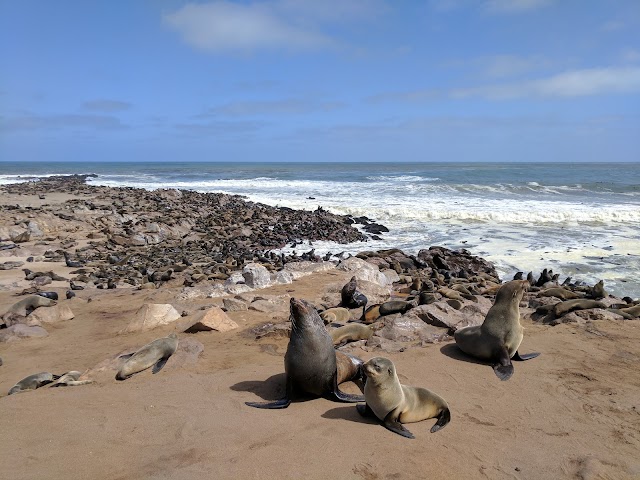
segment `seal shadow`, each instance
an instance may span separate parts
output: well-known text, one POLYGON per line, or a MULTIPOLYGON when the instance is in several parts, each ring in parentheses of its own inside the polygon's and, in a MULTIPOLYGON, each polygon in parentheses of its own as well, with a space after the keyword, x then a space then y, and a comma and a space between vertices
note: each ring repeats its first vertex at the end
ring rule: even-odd
POLYGON ((444 345, 440 348, 440 352, 452 359, 481 365, 490 365, 490 364, 481 360, 466 354, 454 343, 451 343, 444 345))
POLYGON ((350 421, 356 423, 373 424, 377 424, 381 423, 375 418, 371 417, 364 417, 357 412, 356 404, 352 404, 349 406, 344 406, 332 408, 321 415, 321 417, 329 419, 350 421))
MULTIPOLYGON (((266 401, 275 401, 284 398, 286 394, 286 374, 283 372, 278 374, 273 375, 265 380, 252 380, 239 382, 229 387, 232 391, 240 391, 249 392, 254 394, 266 401)), ((297 403, 315 399, 319 397, 301 392, 295 392, 292 403, 297 403)))
POLYGON ((231 386, 230 389, 234 391, 245 392, 250 392, 267 401, 274 401, 285 397, 286 374, 283 372, 278 374, 273 375, 265 380, 251 380, 239 382, 231 386))

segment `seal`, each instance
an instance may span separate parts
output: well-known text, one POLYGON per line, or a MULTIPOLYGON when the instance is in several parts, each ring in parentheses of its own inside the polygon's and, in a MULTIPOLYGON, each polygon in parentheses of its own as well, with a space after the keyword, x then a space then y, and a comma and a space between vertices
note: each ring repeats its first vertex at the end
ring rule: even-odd
POLYGON ((451 419, 450 410, 446 401, 436 394, 424 388, 408 386, 401 384, 398 378, 395 366, 391 360, 383 357, 375 357, 365 363, 363 369, 366 379, 364 391, 366 405, 358 404, 357 409, 362 416, 374 416, 381 420, 387 429, 402 436, 413 439, 413 434, 401 424, 417 422, 431 418, 438 418, 436 422, 431 429, 432 434, 443 428, 451 419))
POLYGON ((381 304, 376 304, 368 306, 365 311, 363 317, 362 315, 361 320, 366 324, 370 324, 376 321, 380 316, 380 311, 379 311, 381 304))
POLYGON ((23 316, 26 316, 36 309, 36 308, 56 305, 56 301, 50 299, 39 295, 31 295, 16 303, 10 307, 7 313, 12 313, 23 316))
POLYGON ((75 386, 93 383, 93 380, 83 380, 81 381, 77 379, 83 374, 79 371, 69 371, 58 378, 50 387, 51 388, 65 386, 75 386))
POLYGON ((559 298, 563 300, 575 299, 582 298, 582 295, 579 294, 562 287, 553 287, 540 291, 537 295, 537 297, 554 297, 559 298))
POLYGON ((568 300, 555 304, 554 309, 554 313, 556 317, 560 317, 572 311, 579 310, 599 308, 604 309, 608 307, 603 303, 595 300, 587 299, 575 299, 571 300, 568 300))
POLYGON ((366 296, 357 290, 357 280, 354 275, 349 282, 342 287, 341 294, 341 302, 340 306, 348 308, 358 308, 362 307, 364 313, 364 306, 365 308, 368 301, 366 296))
POLYGON ((359 323, 348 323, 350 324, 331 330, 329 333, 332 339, 334 345, 339 345, 354 341, 370 339, 373 334, 373 327, 359 323))
POLYGON ((336 350, 337 380, 338 385, 350 381, 354 382, 362 392, 364 389, 364 381, 365 379, 363 369, 363 361, 358 357, 336 350))
POLYGON ((379 308, 379 312, 381 316, 385 316, 390 314, 399 313, 404 313, 413 308, 415 306, 411 303, 406 301, 397 300, 393 300, 382 303, 379 308))
POLYGON ((514 370, 511 360, 526 360, 537 357, 540 353, 519 354, 518 349, 523 339, 523 328, 520 321, 519 303, 529 285, 528 280, 513 280, 506 283, 498 290, 494 304, 488 312, 482 325, 463 328, 454 332, 454 338, 458 346, 463 352, 480 359, 492 361, 495 374, 502 380, 508 380, 513 374, 514 370))
POLYGON ((333 307, 319 313, 325 324, 335 322, 345 322, 349 321, 350 317, 350 312, 347 308, 339 307, 333 307))
POLYGON ((176 351, 178 344, 177 334, 173 333, 168 336, 158 339, 144 346, 135 353, 121 356, 120 359, 126 359, 116 376, 116 380, 124 380, 137 373, 147 369, 153 366, 152 374, 158 373, 164 366, 171 355, 176 351))
POLYGON ((51 291, 47 291, 45 292, 38 292, 35 294, 52 300, 58 300, 58 294, 55 292, 51 291))
POLYGON ((35 374, 26 377, 21 380, 9 390, 8 395, 19 393, 29 390, 34 390, 40 387, 51 383, 56 380, 61 376, 46 372, 41 373, 35 374))
POLYGON ((364 396, 347 394, 339 390, 336 356, 332 340, 315 308, 304 300, 290 298, 290 318, 292 325, 292 329, 289 342, 284 360, 286 379, 286 397, 273 402, 244 402, 249 406, 258 408, 279 409, 288 407, 296 394, 305 393, 317 396, 327 395, 342 402, 360 402, 364 400, 364 396))

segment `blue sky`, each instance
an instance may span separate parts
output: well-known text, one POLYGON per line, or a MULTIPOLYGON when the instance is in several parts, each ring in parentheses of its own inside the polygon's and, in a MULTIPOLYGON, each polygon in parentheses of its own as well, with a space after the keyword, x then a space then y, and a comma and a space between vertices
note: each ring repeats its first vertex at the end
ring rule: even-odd
POLYGON ((640 0, 434 0, 430 1, 336 0, 290 0, 187 2, 171 0, 70 0, 64 1, 0 0, 0 160, 15 161, 262 161, 640 161, 640 0))

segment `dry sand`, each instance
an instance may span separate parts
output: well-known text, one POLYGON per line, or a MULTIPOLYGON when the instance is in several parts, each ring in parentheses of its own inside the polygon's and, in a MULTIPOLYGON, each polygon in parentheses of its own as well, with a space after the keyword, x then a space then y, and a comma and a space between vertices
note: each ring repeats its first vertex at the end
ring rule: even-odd
MULTIPOLYGON (((197 362, 177 365, 172 357, 158 375, 146 371, 118 383, 112 374, 99 376, 95 384, 64 388, 48 388, 0 398, 0 478, 13 479, 192 479, 215 478, 254 479, 478 479, 617 479, 640 478, 640 321, 590 321, 585 325, 567 324, 554 327, 527 323, 522 352, 541 351, 540 358, 515 363, 515 374, 507 383, 498 380, 489 366, 463 359, 453 342, 408 349, 401 353, 357 351, 364 360, 380 355, 393 359, 402 383, 429 388, 449 401, 453 421, 435 435, 429 432, 434 419, 408 426, 417 438, 413 441, 389 432, 376 422, 361 418, 353 404, 342 404, 323 399, 296 402, 284 410, 261 410, 248 407, 243 402, 280 398, 284 391, 283 357, 289 339, 273 337, 256 340, 250 329, 269 321, 286 321, 287 316, 248 311, 228 313, 241 327, 231 332, 180 333, 179 339, 195 339, 205 346, 197 362)), ((57 291, 76 315, 74 319, 46 326, 50 336, 0 344, 0 396, 28 374, 46 371, 60 374, 70 370, 86 370, 121 352, 134 349, 171 331, 172 326, 138 334, 117 335, 143 303, 175 303, 180 287, 156 290, 82 290, 71 301, 63 298, 68 282, 55 282, 44 289, 57 291)), ((260 293, 283 294, 318 302, 331 284, 347 282, 350 273, 331 271, 302 278, 291 284, 267 288, 260 293)), ((20 299, 14 295, 29 285, 20 269, 0 272, 0 313, 20 299)), ((71 269, 60 263, 25 264, 32 270, 53 271, 69 278, 71 269)), ((217 298, 190 301, 189 308, 220 303, 217 298)), ((26 260, 4 251, 2 261, 26 260)), ((344 391, 358 392, 354 384, 342 385, 344 391)), ((29 198, 37 206, 40 199, 29 198)))

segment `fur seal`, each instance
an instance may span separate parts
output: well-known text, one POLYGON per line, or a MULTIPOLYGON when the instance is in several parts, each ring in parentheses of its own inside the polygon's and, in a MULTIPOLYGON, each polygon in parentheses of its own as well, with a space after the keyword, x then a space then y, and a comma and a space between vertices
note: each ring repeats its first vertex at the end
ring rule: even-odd
POLYGON ((284 398, 273 402, 244 402, 250 407, 276 409, 287 408, 297 393, 305 393, 317 396, 328 395, 334 399, 345 402, 360 402, 364 400, 363 396, 347 394, 339 390, 336 356, 332 340, 315 308, 307 302, 299 299, 291 298, 290 303, 290 318, 292 325, 292 329, 289 342, 284 360, 286 379, 286 394, 284 398))
POLYGON ((61 376, 46 372, 35 374, 26 377, 21 380, 9 390, 8 395, 19 393, 29 390, 34 390, 40 387, 53 382, 53 381, 58 379, 61 376))
POLYGON ((539 353, 520 355, 518 349, 522 341, 524 329, 520 323, 519 303, 529 285, 528 280, 514 280, 504 284, 497 293, 494 304, 488 312, 482 325, 463 328, 454 332, 454 338, 458 346, 463 352, 480 359, 493 361, 493 369, 500 380, 507 380, 512 376, 514 369, 511 360, 526 360, 537 357, 539 353))
POLYGON ((379 309, 381 305, 379 304, 375 304, 368 307, 365 311, 363 316, 361 320, 366 324, 370 324, 374 322, 381 316, 379 309))
POLYGON ((368 300, 366 296, 357 290, 357 279, 354 275, 348 283, 344 285, 341 291, 341 302, 340 306, 348 308, 356 308, 363 307, 363 313, 368 300))
POLYGON ((336 350, 335 352, 336 356, 337 372, 337 383, 339 385, 345 382, 352 381, 363 391, 364 387, 363 361, 358 357, 336 350))
POLYGON ((608 294, 604 288, 604 282, 605 281, 601 280, 591 288, 589 294, 590 297, 596 300, 604 298, 608 296, 608 294))
POLYGON ((379 308, 379 312, 381 316, 397 313, 404 313, 414 307, 412 303, 405 301, 397 300, 393 300, 382 303, 379 308))
POLYGON ((14 313, 18 315, 25 316, 29 314, 34 310, 39 307, 46 307, 56 305, 56 301, 43 297, 39 295, 31 295, 21 300, 10 307, 7 313, 14 313))
POLYGON ((116 380, 124 380, 135 374, 153 366, 152 373, 157 373, 162 369, 171 355, 176 351, 178 344, 178 340, 176 334, 172 332, 169 336, 157 339, 143 347, 134 353, 121 356, 120 359, 127 359, 116 375, 116 380))
POLYGON ((579 294, 562 287, 552 287, 554 288, 549 288, 545 290, 540 291, 537 295, 537 297, 554 297, 559 298, 563 300, 575 299, 582 298, 582 295, 579 294))
POLYGON ((595 300, 585 299, 572 299, 574 300, 569 300, 558 303, 554 306, 554 313, 556 317, 560 317, 572 311, 577 310, 591 309, 596 308, 600 308, 604 309, 607 308, 605 304, 601 302, 595 300))
POLYGON ((332 330, 329 332, 333 342, 333 345, 338 345, 354 341, 370 339, 373 334, 373 327, 359 323, 349 323, 349 324, 332 330))
POLYGON ((437 421, 430 430, 433 433, 443 428, 451 420, 450 411, 447 403, 444 399, 427 389, 403 385, 399 381, 394 364, 391 360, 381 357, 375 357, 365 363, 363 369, 366 379, 364 391, 366 404, 357 406, 358 412, 364 416, 374 416, 381 420, 386 428, 402 436, 409 438, 415 438, 411 432, 401 424, 417 422, 431 418, 437 418, 437 421))
POLYGON ((58 378, 49 388, 67 386, 75 386, 93 383, 93 380, 83 380, 81 381, 77 379, 82 375, 82 372, 76 371, 69 371, 58 378))
POLYGON ((55 292, 51 291, 48 291, 44 292, 38 292, 35 294, 55 301, 56 300, 58 300, 58 294, 55 292))
POLYGON ((350 312, 347 308, 339 307, 333 307, 335 308, 330 308, 321 312, 320 315, 326 325, 327 324, 337 322, 343 323, 349 321, 350 317, 350 312))

